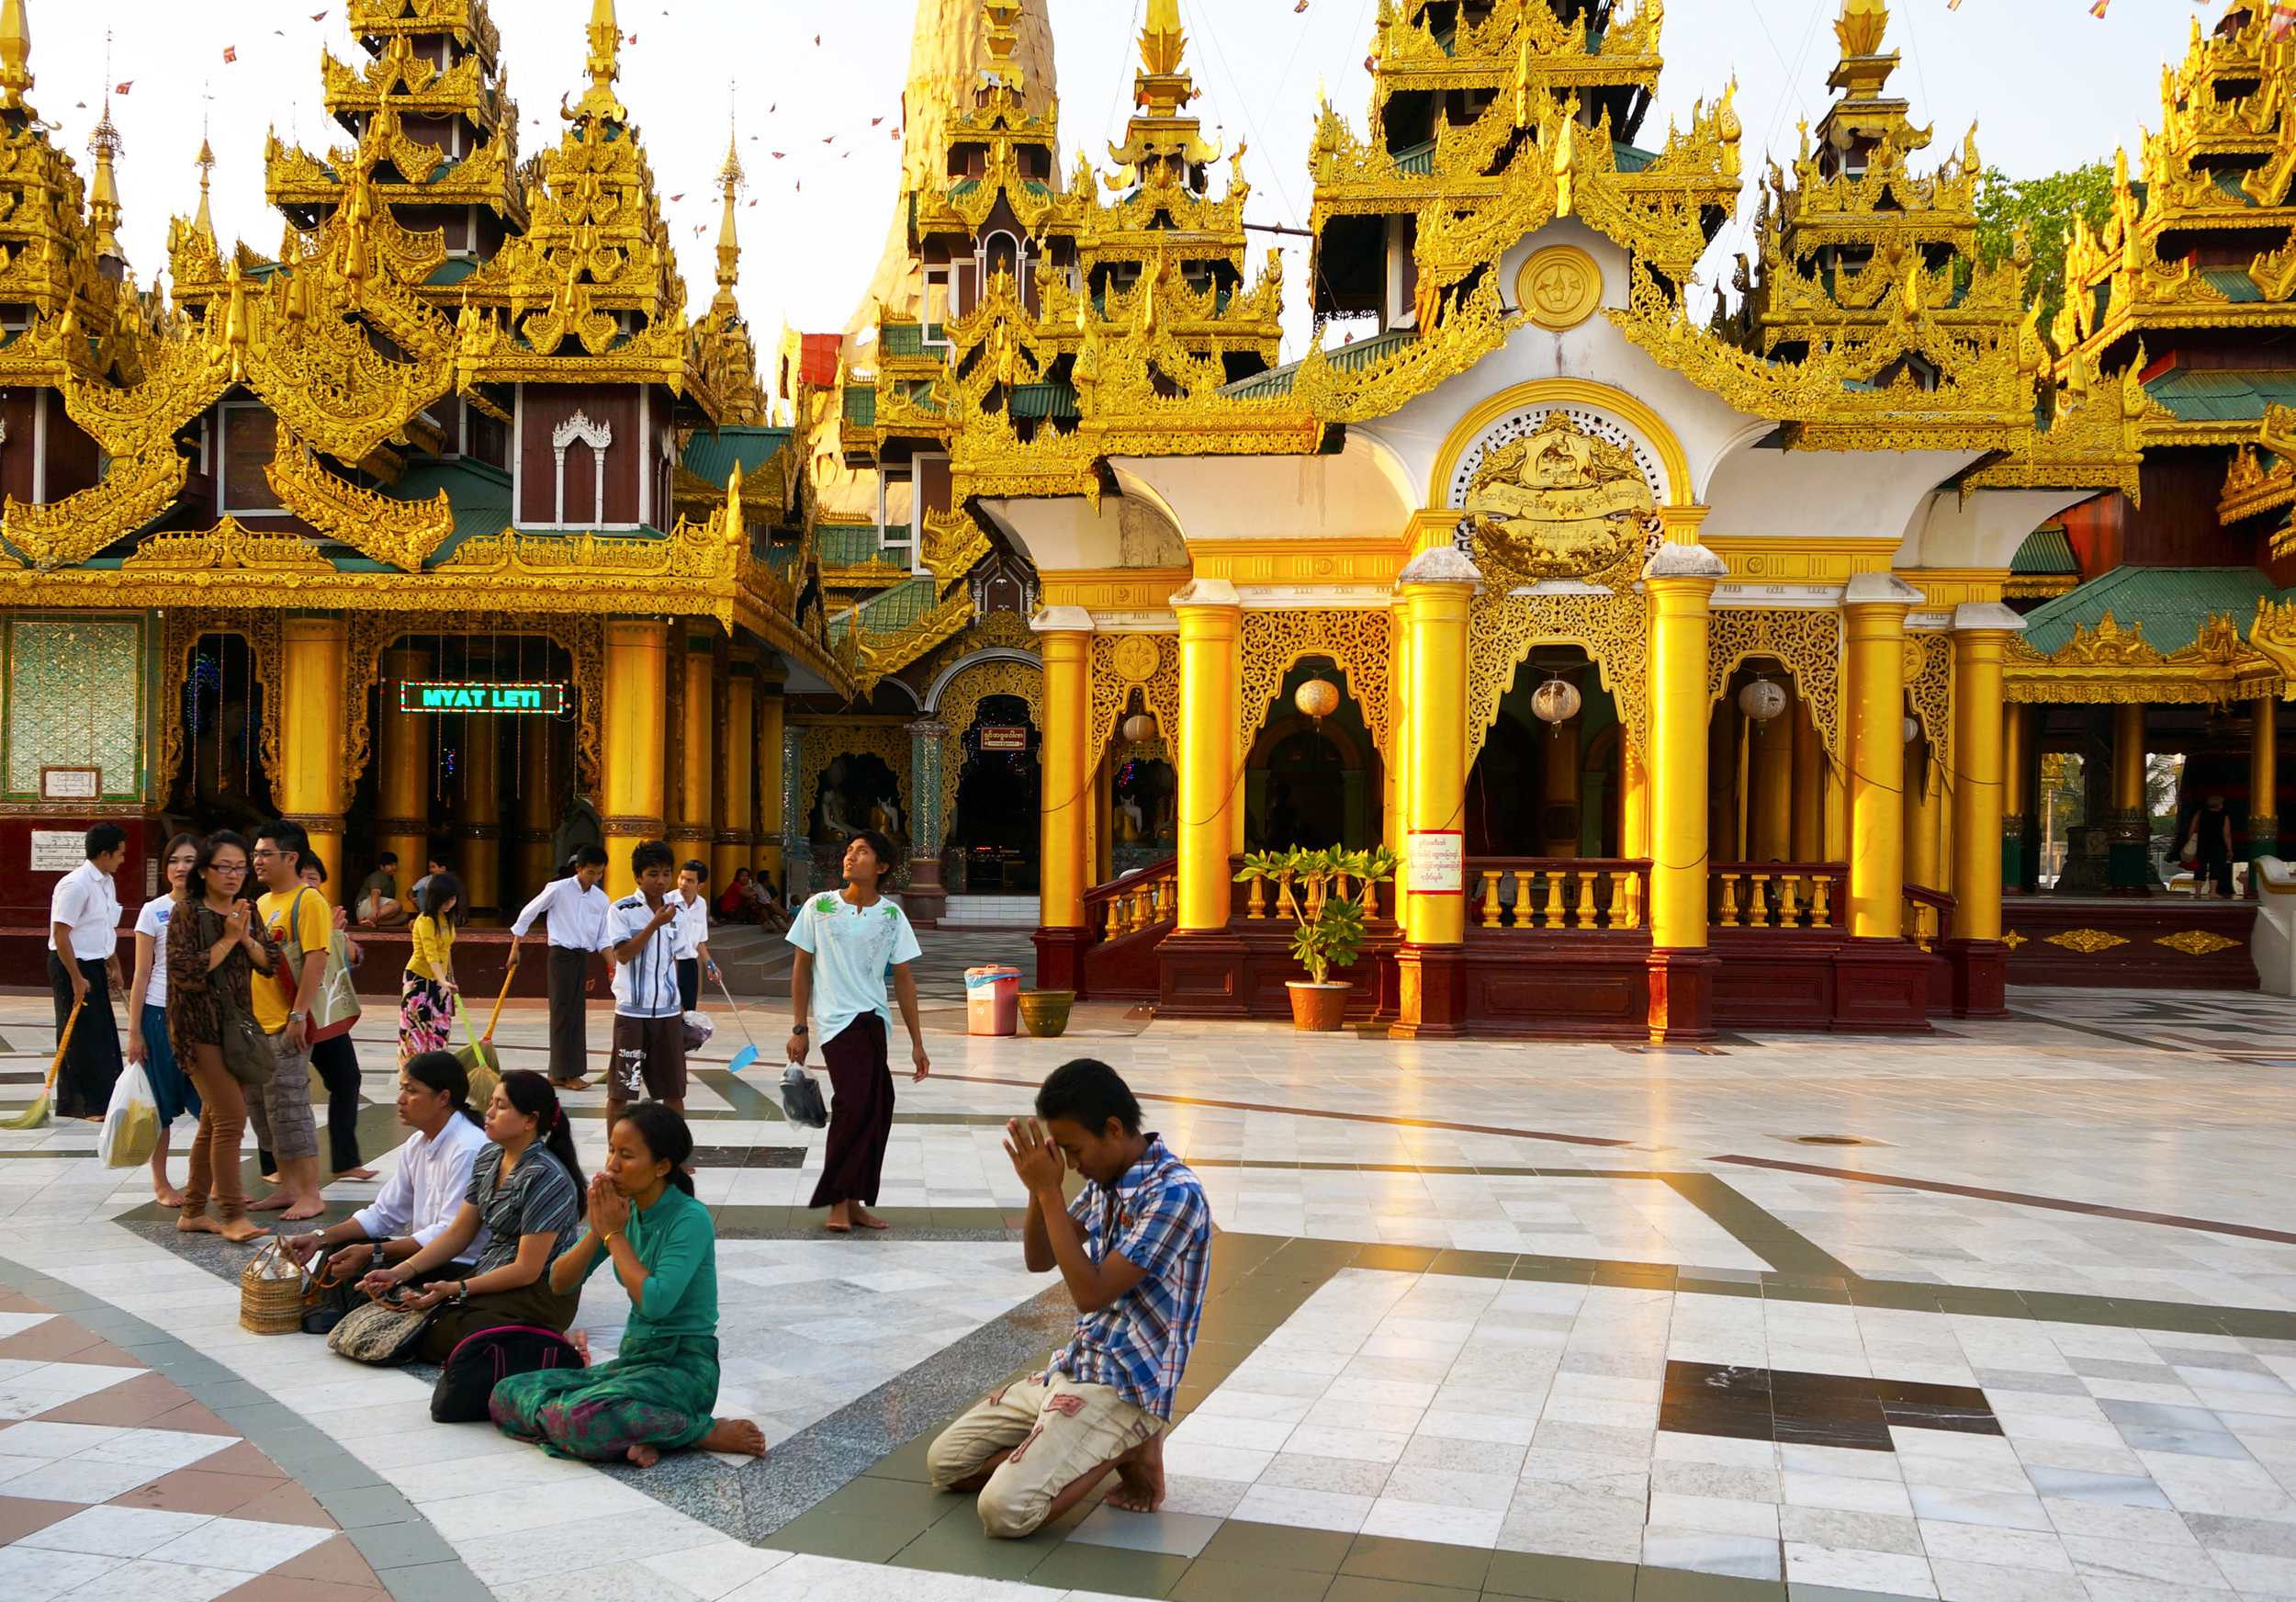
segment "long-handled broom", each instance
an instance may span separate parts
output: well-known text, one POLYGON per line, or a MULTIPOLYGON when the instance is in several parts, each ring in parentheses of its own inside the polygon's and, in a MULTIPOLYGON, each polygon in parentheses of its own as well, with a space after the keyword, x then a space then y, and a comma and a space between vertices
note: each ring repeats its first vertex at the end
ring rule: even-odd
POLYGON ((0 1128, 11 1130, 29 1130, 43 1127, 50 1122, 53 1089, 78 1019, 85 1003, 85 997, 76 999, 60 1037, 57 1052, 50 1072, 40 1092, 26 1111, 15 1118, 0 1122, 0 1128))
POLYGON ((732 1060, 729 1070, 737 1074, 757 1061, 760 1054, 737 1005, 734 1002, 720 972, 717 976, 716 981, 748 1044, 732 1060))
POLYGON ((499 996, 485 1035, 475 1034, 458 990, 454 993, 456 1012, 467 1043, 455 1054, 466 1070, 470 1105, 482 1109, 501 1081, 501 1066, 498 1049, 491 1043, 492 1033, 514 972, 506 976, 502 993, 499 996))

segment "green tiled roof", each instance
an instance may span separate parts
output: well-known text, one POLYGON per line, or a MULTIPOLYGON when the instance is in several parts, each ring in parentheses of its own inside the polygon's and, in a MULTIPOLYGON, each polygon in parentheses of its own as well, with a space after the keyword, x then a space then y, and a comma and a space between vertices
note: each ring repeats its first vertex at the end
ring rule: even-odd
MULTIPOLYGON (((1392 355, 1418 340, 1416 330, 1395 330, 1324 351, 1325 361, 1342 372, 1357 372, 1392 355)), ((1254 399, 1289 395, 1300 362, 1279 367, 1223 387, 1219 392, 1234 398, 1254 399)))
POLYGON ((843 412, 844 421, 861 427, 874 427, 876 393, 874 386, 850 386, 844 390, 843 412))
POLYGON ((2252 370, 2175 369, 2145 382, 2146 392, 2183 422, 2236 422, 2262 420, 2267 403, 2296 404, 2296 369, 2252 370))
POLYGON ((1617 170, 1622 173, 1639 173, 1659 158, 1659 153, 1642 150, 1621 141, 1614 141, 1614 157, 1617 170))
POLYGON ((866 563, 905 561, 902 558, 889 556, 882 550, 882 532, 875 525, 824 524, 816 525, 816 536, 819 558, 826 567, 848 567, 866 563))
POLYGON ((510 474, 466 457, 443 460, 419 461, 409 468, 398 484, 382 492, 399 500, 425 501, 445 491, 454 513, 455 531, 433 556, 433 562, 450 558, 465 540, 500 536, 512 523, 512 489, 510 474))
POLYGON ((2093 631, 2108 610, 2123 628, 2143 622, 2145 642, 2167 654, 2191 645, 2212 615, 2227 615, 2245 632, 2260 597, 2285 598, 2262 572, 2253 568, 2151 568, 2122 566, 2044 604, 2028 615, 2025 641, 2042 654, 2049 656, 2071 639, 2076 624, 2093 631))
POLYGON ((895 323, 884 327, 881 346, 883 355, 895 357, 920 355, 924 354, 928 337, 940 342, 944 338, 944 328, 942 324, 895 323))
POLYGON ((2079 567, 2064 527, 2052 525, 2036 530, 2026 538, 2013 557, 2009 571, 2015 575, 2053 575, 2078 573, 2079 567))
POLYGON ((1434 170, 1435 141, 1431 140, 1395 153, 1392 159, 1399 173, 1418 175, 1431 175, 1434 170))
POLYGON ((888 589, 829 621, 828 633, 832 639, 843 637, 858 623, 863 634, 873 636, 894 635, 911 626, 933 608, 937 599, 937 581, 925 576, 888 589))
POLYGON ((2231 266, 2200 267, 2199 274, 2208 284, 2234 303, 2258 302, 2265 299, 2263 292, 2245 269, 2231 266))
POLYGON ((713 433, 698 431, 688 441, 681 466, 708 483, 722 487, 737 466, 745 475, 771 461, 788 443, 792 431, 786 428, 727 426, 713 433))
POLYGON ((1038 383, 1017 386, 1011 399, 1012 413, 1017 418, 1048 418, 1066 420, 1080 417, 1075 389, 1069 384, 1038 383))

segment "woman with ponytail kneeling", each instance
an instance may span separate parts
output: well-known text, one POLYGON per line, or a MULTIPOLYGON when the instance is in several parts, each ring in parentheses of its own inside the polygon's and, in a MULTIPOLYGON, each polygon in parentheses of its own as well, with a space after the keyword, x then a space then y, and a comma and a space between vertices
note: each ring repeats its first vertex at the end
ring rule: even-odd
POLYGON ((423 1337, 417 1355, 428 1361, 442 1362, 464 1337, 480 1330, 521 1325, 563 1332, 570 1326, 579 1306, 579 1280, 560 1291, 554 1284, 549 1269, 574 1243, 581 1218, 582 1179, 566 1116, 547 1078, 528 1069, 504 1073, 486 1109, 485 1129, 490 1140, 474 1161, 468 1190, 453 1223, 413 1256, 366 1276, 359 1287, 376 1299, 411 1309, 445 1305, 423 1337), (434 1271, 466 1256, 484 1231, 475 1271, 463 1278, 429 1278, 434 1271), (429 1279, 417 1294, 404 1295, 405 1286, 429 1279))
POLYGON ((648 1101, 633 1106, 613 1125, 606 1168, 589 1186, 587 1232, 550 1269, 552 1289, 571 1293, 608 1262, 633 1306, 615 1359, 588 1370, 531 1371, 503 1379, 491 1393, 491 1415, 499 1429, 515 1438, 537 1442, 555 1456, 591 1461, 625 1460, 649 1468, 662 1450, 692 1447, 763 1457, 767 1446, 757 1424, 713 1416, 719 1380, 714 1224, 684 1168, 693 1145, 685 1119, 663 1103, 648 1101))

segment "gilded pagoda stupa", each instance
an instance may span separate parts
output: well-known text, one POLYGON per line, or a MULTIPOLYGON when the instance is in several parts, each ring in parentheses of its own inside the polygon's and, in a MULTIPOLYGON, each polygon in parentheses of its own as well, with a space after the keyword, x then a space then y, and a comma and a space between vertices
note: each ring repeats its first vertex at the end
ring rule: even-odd
POLYGON ((350 874, 444 843, 498 909, 580 839, 668 839, 810 888, 863 828, 896 840, 913 919, 1033 932, 1039 986, 1199 1017, 1283 1017, 1300 922, 1339 896, 1362 913, 1351 1016, 1399 1034, 1705 1039, 1724 1027, 1924 1031, 1933 1015, 2000 1016, 2006 982, 2254 986, 2253 904, 2182 897, 2150 770, 2182 758, 2178 815, 2223 794, 2243 854, 2277 865, 2277 706, 2296 653, 2296 399, 2275 335, 2295 291, 2290 44, 2247 0, 2199 27, 2101 225, 2077 229, 2055 317, 2028 284, 2031 242, 1987 253, 1977 130, 1939 133, 1906 96, 1883 0, 1840 0, 1823 109, 1780 151, 1748 151, 1730 86, 1669 128, 1649 120, 1665 65, 1659 0, 1378 0, 1364 116, 1312 106, 1309 348, 1284 361, 1282 265, 1253 237, 1244 151, 1218 140, 1175 0, 1148 0, 1122 137, 1067 149, 1044 0, 918 0, 885 252, 841 332, 784 332, 761 359, 737 301, 739 161, 728 151, 715 298, 690 312, 620 68, 611 0, 591 7, 588 72, 553 146, 522 159, 496 32, 478 0, 362 0, 351 16, 364 61, 321 63, 339 149, 268 151, 277 249, 223 244, 201 209, 172 228, 167 293, 140 288, 118 246, 117 135, 99 123, 87 186, 34 115, 22 0, 0 5, 1 184, 57 199, 0 211, 8 656, 8 810, 28 828, 118 815, 150 849, 175 822, 296 816, 350 874), (477 716, 424 695, 535 689, 553 717, 477 716), (2040 795, 2077 759, 2088 796, 2073 828, 2040 795), (1743 214, 1748 253, 1715 274, 1716 240, 1743 214))

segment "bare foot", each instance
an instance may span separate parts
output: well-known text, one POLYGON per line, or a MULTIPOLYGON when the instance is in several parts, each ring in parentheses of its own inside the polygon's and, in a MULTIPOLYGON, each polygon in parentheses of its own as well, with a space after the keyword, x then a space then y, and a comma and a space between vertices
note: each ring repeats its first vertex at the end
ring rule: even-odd
POLYGON ((568 1338, 581 1356, 583 1366, 589 1366, 591 1359, 590 1337, 586 1330, 578 1329, 568 1332, 568 1338))
POLYGON ((179 1216, 176 1227, 181 1233, 222 1233, 220 1226, 212 1219, 203 1214, 193 1216, 179 1216))
POLYGON ((631 1462, 641 1468, 651 1468, 658 1460, 658 1450, 650 1444, 639 1443, 627 1447, 625 1455, 631 1462))
POLYGON ((1156 1511, 1165 1495, 1162 1431, 1118 1460, 1116 1467, 1120 1485, 1106 1498, 1109 1504, 1124 1510, 1144 1513, 1156 1511))
POLYGON ((885 1230, 890 1227, 889 1224, 870 1213, 865 1206, 856 1202, 852 1207, 853 1221, 861 1226, 872 1230, 885 1230))
POLYGON ((315 1198, 281 1213, 280 1222, 297 1222, 318 1218, 324 1214, 324 1203, 315 1198))
POLYGON ((364 1167, 337 1171, 332 1176, 336 1180, 357 1181, 369 1180, 377 1177, 377 1171, 364 1167))
POLYGON ((220 1225, 219 1231, 227 1239, 236 1244, 245 1244, 268 1235, 271 1232, 266 1228, 249 1220, 242 1219, 234 1223, 220 1225))
POLYGON ((277 1211, 289 1207, 295 1200, 289 1192, 281 1190, 259 1201, 247 1203, 249 1212, 277 1211))
POLYGON ((555 1089, 564 1091, 571 1091, 581 1090, 589 1088, 590 1082, 587 1078, 562 1079, 555 1079, 550 1082, 555 1089))
POLYGON ((744 1419, 716 1419, 708 1433, 694 1444, 698 1450, 743 1454, 761 1458, 768 1456, 768 1447, 761 1430, 754 1422, 744 1419))
POLYGON ((158 1204, 164 1208, 180 1209, 186 1201, 183 1193, 172 1186, 154 1185, 154 1195, 158 1204))

